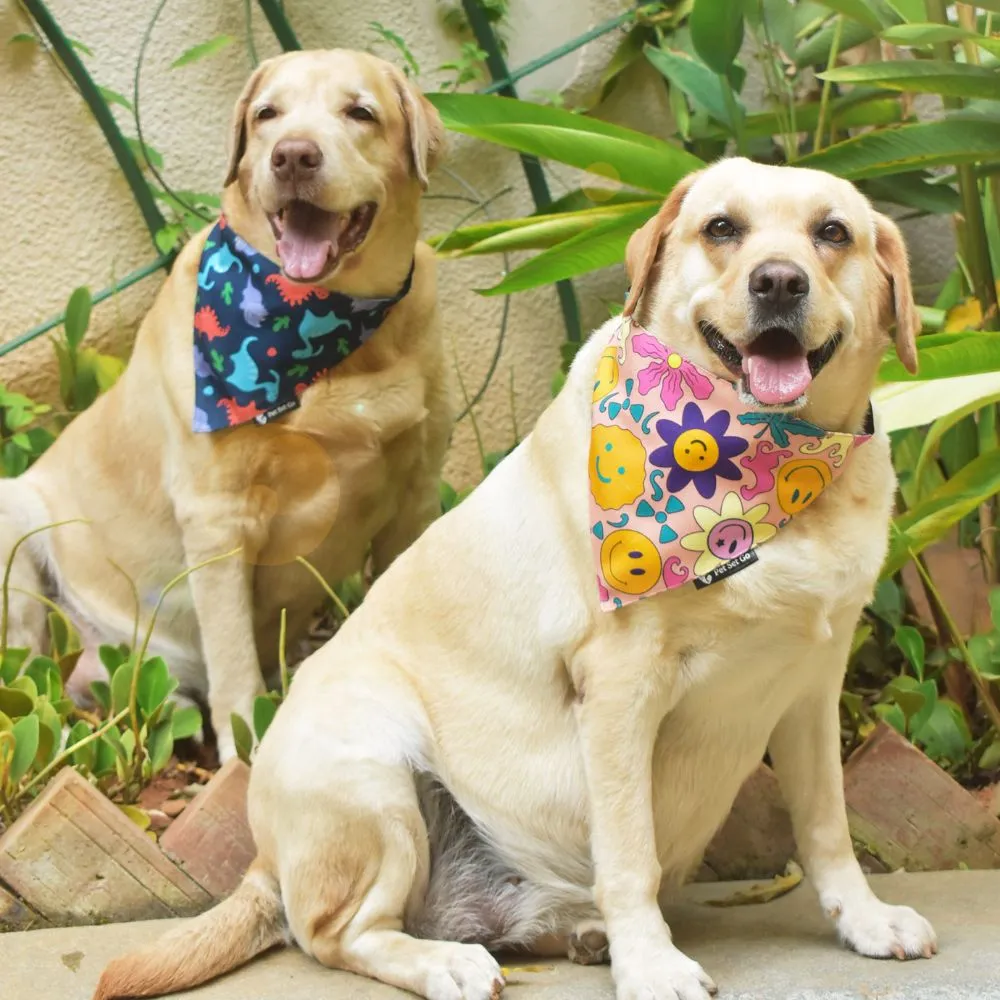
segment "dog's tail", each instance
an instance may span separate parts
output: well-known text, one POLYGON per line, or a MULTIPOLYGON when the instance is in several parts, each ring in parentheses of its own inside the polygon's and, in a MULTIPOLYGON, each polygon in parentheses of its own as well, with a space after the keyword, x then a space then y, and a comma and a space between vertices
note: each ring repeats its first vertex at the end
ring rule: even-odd
POLYGON ((114 1000, 121 998, 155 997, 194 987, 236 968, 260 953, 286 940, 286 924, 277 881, 255 863, 233 895, 206 913, 187 921, 153 944, 114 960, 105 968, 94 994, 94 1000, 114 1000))

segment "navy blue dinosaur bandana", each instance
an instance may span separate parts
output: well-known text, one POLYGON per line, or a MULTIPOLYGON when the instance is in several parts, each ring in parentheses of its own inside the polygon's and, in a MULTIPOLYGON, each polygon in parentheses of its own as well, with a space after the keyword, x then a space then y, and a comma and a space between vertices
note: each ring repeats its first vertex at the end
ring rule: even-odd
POLYGON ((209 432, 253 421, 264 423, 298 407, 300 393, 366 342, 380 326, 391 308, 407 294, 412 283, 413 265, 400 291, 392 297, 363 299, 288 280, 277 265, 247 243, 220 217, 205 243, 200 262, 193 326, 194 336, 195 403, 192 427, 195 432, 209 432))

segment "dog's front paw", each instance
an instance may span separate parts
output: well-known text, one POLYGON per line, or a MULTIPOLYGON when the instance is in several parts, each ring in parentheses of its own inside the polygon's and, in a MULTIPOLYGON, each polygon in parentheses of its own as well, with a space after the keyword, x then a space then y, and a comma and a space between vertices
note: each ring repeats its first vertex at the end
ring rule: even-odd
POLYGON ((437 954, 427 973, 423 991, 428 1000, 497 1000, 502 993, 505 981, 501 967, 483 946, 447 942, 435 943, 437 954))
POLYGON ((931 924, 911 907, 890 905, 874 899, 845 906, 836 918, 838 934, 845 945, 864 956, 879 958, 896 958, 901 960, 917 958, 929 958, 937 952, 937 939, 931 924))
POLYGON ((717 994, 717 987, 700 965, 671 945, 666 949, 659 949, 651 954, 634 956, 625 961, 619 958, 617 967, 613 958, 612 969, 616 985, 616 1000, 707 1000, 717 994))

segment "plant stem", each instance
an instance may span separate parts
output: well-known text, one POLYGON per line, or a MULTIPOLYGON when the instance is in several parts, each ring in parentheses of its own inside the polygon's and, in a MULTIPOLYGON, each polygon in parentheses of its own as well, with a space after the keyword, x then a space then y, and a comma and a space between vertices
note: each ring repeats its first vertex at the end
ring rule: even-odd
POLYGON ((286 651, 287 613, 287 609, 282 607, 280 617, 279 642, 279 665, 282 700, 287 698, 289 686, 289 678, 286 651))
POLYGON ((155 235, 165 226, 165 220, 135 158, 126 142, 110 109, 77 53, 42 0, 20 0, 21 5, 48 40, 52 51, 62 64, 99 126, 130 188, 146 224, 151 240, 155 243, 155 235))
MULTIPOLYGON (((35 600, 47 607, 61 619, 67 628, 68 634, 80 639, 72 623, 63 610, 56 603, 45 596, 29 590, 15 586, 9 588, 14 592, 22 594, 35 600)), ((77 646, 78 650, 82 646, 77 646)))
POLYGON ((129 585, 132 592, 135 611, 133 625, 133 632, 132 639, 129 649, 134 651, 138 642, 139 624, 139 620, 141 609, 141 602, 139 592, 137 586, 131 576, 115 561, 109 558, 108 562, 125 578, 129 585))
POLYGON ((86 518, 72 518, 63 521, 50 523, 34 529, 26 533, 19 538, 13 547, 7 562, 3 578, 2 589, 2 599, 0 609, 0 661, 7 654, 10 579, 15 559, 20 546, 29 538, 52 528, 74 523, 90 523, 86 518))
MULTIPOLYGON (((823 137, 828 109, 830 92, 832 85, 830 79, 824 79, 823 84, 818 119, 814 139, 814 152, 818 152, 822 149, 823 137)), ((843 15, 837 15, 827 66, 828 71, 835 69, 840 50, 844 19, 843 15)))
POLYGON ((152 614, 140 649, 137 656, 133 645, 133 668, 129 696, 129 703, 125 711, 131 715, 131 725, 135 738, 135 744, 130 772, 125 782, 127 788, 133 779, 141 777, 141 769, 145 748, 142 742, 137 697, 140 674, 159 612, 165 599, 172 589, 195 571, 213 563, 233 557, 242 551, 242 545, 230 551, 211 557, 185 570, 169 581, 160 594, 152 614))
MULTIPOLYGON (((973 164, 957 166, 957 171, 962 209, 962 225, 958 231, 970 275, 973 293, 980 303, 984 329, 996 329, 1000 323, 1000 312, 978 182, 973 164)), ((949 25, 946 0, 925 0, 928 21, 949 25)), ((946 41, 933 46, 937 58, 951 62, 956 61, 953 46, 946 41)), ((945 109, 957 109, 964 105, 960 98, 942 97, 945 109)))
POLYGON ((465 409, 469 416, 477 446, 483 474, 487 474, 486 463, 486 455, 482 437, 476 416, 470 402, 468 393, 457 358, 457 345, 453 340, 453 356, 456 375, 465 405, 465 409))
POLYGON ((297 556, 296 560, 301 564, 312 574, 341 613, 346 621, 350 613, 343 602, 322 575, 305 557, 297 556))
POLYGON ((136 658, 136 662, 140 664, 144 661, 159 612, 166 597, 172 589, 196 571, 210 565, 238 555, 242 550, 242 546, 238 546, 227 552, 208 558, 185 570, 170 580, 161 592, 153 611, 139 654, 136 658))
POLYGON ((723 95, 736 143, 737 151, 742 157, 746 153, 745 146, 744 125, 741 110, 737 102, 734 90, 728 78, 721 75, 723 95))
POLYGON ((979 674, 972 660, 964 639, 928 572, 919 558, 914 557, 914 562, 929 596, 933 597, 932 606, 936 604, 945 625, 961 655, 973 684, 976 689, 984 709, 997 733, 1000 734, 1000 710, 993 698, 988 684, 979 674))

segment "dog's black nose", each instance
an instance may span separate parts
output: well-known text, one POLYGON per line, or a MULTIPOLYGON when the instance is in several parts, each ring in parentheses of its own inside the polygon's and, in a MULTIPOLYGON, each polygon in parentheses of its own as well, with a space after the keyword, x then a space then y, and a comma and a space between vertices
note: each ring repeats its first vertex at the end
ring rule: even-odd
POLYGON ((766 261, 755 268, 750 275, 748 284, 750 293, 760 304, 776 310, 787 310, 800 303, 808 293, 810 286, 808 276, 804 270, 796 264, 785 261, 766 261))
POLYGON ((279 180, 283 181, 308 179, 316 173, 323 161, 323 154, 317 144, 309 140, 295 139, 286 139, 278 142, 272 150, 271 159, 272 170, 279 180))

